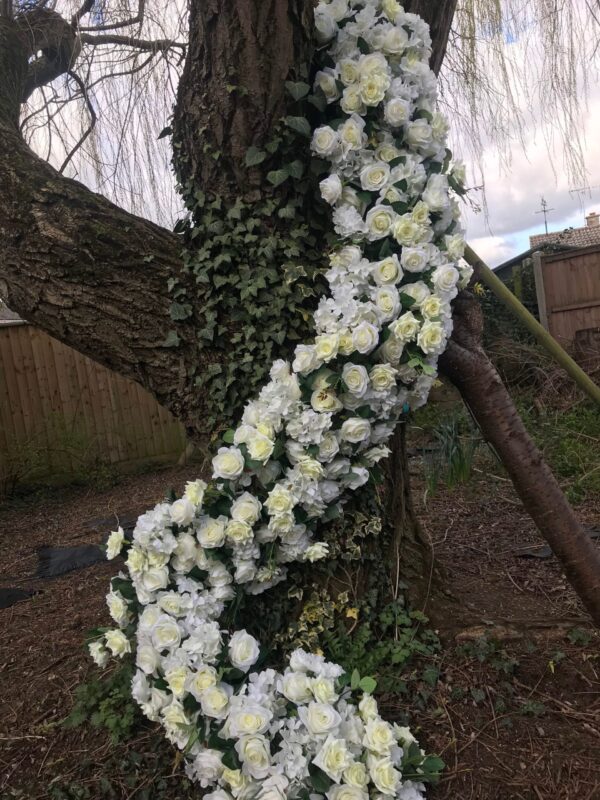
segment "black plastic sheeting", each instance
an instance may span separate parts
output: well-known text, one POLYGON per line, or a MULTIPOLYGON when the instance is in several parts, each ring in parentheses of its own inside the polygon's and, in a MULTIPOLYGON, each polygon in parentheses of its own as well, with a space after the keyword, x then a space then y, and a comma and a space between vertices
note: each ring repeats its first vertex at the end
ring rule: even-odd
POLYGON ((10 588, 0 588, 0 609, 7 608, 17 603, 28 599, 39 592, 32 590, 8 587, 10 588))

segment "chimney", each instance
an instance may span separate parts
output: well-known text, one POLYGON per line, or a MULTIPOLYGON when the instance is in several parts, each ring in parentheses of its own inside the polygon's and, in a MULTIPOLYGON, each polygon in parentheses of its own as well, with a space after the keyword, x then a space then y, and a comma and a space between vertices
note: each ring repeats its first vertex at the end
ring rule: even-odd
POLYGON ((595 228, 600 227, 600 215, 595 212, 591 212, 586 218, 587 228, 595 228))

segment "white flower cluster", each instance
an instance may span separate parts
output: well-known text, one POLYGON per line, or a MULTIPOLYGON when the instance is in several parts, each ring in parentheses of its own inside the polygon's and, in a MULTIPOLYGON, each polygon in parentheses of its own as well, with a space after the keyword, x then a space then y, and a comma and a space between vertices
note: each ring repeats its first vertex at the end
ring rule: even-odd
POLYGON ((243 629, 230 633, 222 619, 227 605, 245 594, 259 594, 286 578, 286 563, 326 558, 328 545, 314 539, 317 524, 340 514, 348 494, 377 476, 377 463, 388 454, 387 442, 401 413, 424 403, 435 378, 436 366, 452 328, 450 302, 471 275, 459 262, 465 247, 451 188, 461 191, 461 166, 450 169, 445 120, 436 110, 436 80, 429 68, 430 38, 426 23, 393 0, 322 0, 314 13, 325 65, 316 75, 315 94, 326 101, 324 123, 313 132, 312 151, 330 163, 330 175, 320 183, 323 198, 333 206, 333 223, 342 242, 330 256, 330 295, 322 298, 314 316, 315 342, 297 346, 292 363, 275 361, 268 384, 246 405, 240 426, 230 432, 212 462, 214 483, 188 482, 183 498, 159 505, 138 519, 130 546, 119 529, 108 541, 109 558, 125 552, 128 574, 115 577, 107 602, 118 628, 107 632, 89 648, 98 664, 134 651, 137 668, 131 692, 148 718, 161 722, 168 738, 186 753, 189 774, 210 792, 209 800, 278 800, 310 797, 317 800, 381 800, 386 796, 410 800, 422 797, 423 785, 406 778, 407 774, 427 776, 426 760, 408 730, 382 721, 372 696, 351 689, 341 667, 297 649, 284 673, 260 668, 260 643, 243 629))

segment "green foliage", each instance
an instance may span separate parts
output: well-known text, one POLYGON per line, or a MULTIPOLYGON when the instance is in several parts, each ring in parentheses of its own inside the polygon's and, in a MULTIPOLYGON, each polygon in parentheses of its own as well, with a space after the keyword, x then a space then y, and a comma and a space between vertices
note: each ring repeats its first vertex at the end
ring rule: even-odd
MULTIPOLYGON (((267 142, 248 148, 242 165, 252 173, 261 172, 260 191, 254 188, 233 198, 202 190, 189 181, 180 186, 189 214, 175 226, 185 241, 183 275, 171 277, 168 288, 172 300, 171 317, 175 324, 163 346, 176 347, 183 341, 193 340, 198 354, 190 375, 203 398, 207 430, 234 421, 246 401, 263 384, 274 359, 289 356, 295 344, 311 336, 312 313, 326 286, 322 276, 324 244, 330 235, 326 208, 315 185, 324 166, 311 159, 307 141, 311 131, 309 85, 303 81, 287 81, 288 113, 280 122, 267 142)), ((221 154, 209 152, 217 162, 221 154)))
MULTIPOLYGON (((349 632, 346 620, 340 620, 333 630, 325 632, 322 638, 324 648, 330 658, 343 666, 353 674, 373 676, 380 691, 398 694, 408 694, 410 682, 423 681, 431 686, 437 682, 439 671, 430 664, 423 669, 418 668, 418 660, 431 659, 438 651, 441 646, 436 635, 426 627, 427 618, 418 611, 408 611, 403 602, 398 600, 388 604, 380 611, 361 608, 360 617, 365 619, 349 632)), ((374 687, 369 681, 368 688, 359 683, 363 691, 373 691, 374 687)))
POLYGON ((479 432, 462 406, 458 409, 450 412, 445 407, 445 414, 427 412, 425 416, 419 411, 415 416, 415 423, 426 430, 432 441, 427 450, 423 450, 425 465, 425 474, 429 494, 433 495, 441 481, 450 489, 470 481, 477 451, 481 441, 479 432))
POLYGON ((600 490, 600 410, 592 402, 580 403, 568 410, 538 409, 529 400, 525 399, 519 403, 519 409, 524 422, 571 502, 582 502, 586 497, 597 495, 600 490))
POLYGON ((507 675, 512 675, 518 666, 519 662, 507 652, 505 648, 495 639, 483 636, 471 642, 467 642, 457 647, 457 654, 464 657, 475 659, 481 663, 487 663, 494 669, 507 675))
POLYGON ((113 744, 130 737, 142 719, 138 708, 131 696, 131 682, 134 671, 133 663, 126 662, 107 675, 100 673, 88 682, 80 684, 76 689, 74 707, 64 723, 66 727, 77 727, 87 722, 94 726, 106 729, 109 733, 113 744))

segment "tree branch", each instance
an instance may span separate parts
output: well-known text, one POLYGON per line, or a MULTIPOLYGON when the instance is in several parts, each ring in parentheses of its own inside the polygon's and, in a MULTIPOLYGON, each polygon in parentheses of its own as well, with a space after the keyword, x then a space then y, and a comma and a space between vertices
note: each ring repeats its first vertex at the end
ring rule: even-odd
POLYGON ((27 58, 25 49, 20 45, 16 25, 0 18, 0 136, 2 143, 0 158, 0 294, 13 310, 51 335, 148 388, 162 402, 186 421, 189 417, 180 359, 186 355, 188 344, 183 340, 174 359, 173 350, 163 346, 170 324, 167 281, 181 270, 179 237, 165 229, 126 212, 75 181, 63 177, 28 148, 19 134, 17 97, 26 74, 27 58))
POLYGON ((142 23, 144 18, 145 4, 145 0, 139 0, 138 5, 138 10, 135 16, 123 21, 112 23, 108 23, 96 26, 80 27, 80 31, 91 31, 114 30, 142 23))
POLYGON ((187 47, 186 43, 173 41, 169 39, 151 40, 147 40, 115 34, 104 34, 94 35, 87 33, 82 33, 80 39, 83 44, 89 44, 95 46, 110 44, 111 45, 122 45, 142 50, 148 50, 154 52, 162 51, 174 48, 179 48, 185 51, 187 47))
POLYGON ((94 129, 97 120, 97 116, 88 94, 85 84, 75 72, 69 70, 68 75, 76 82, 80 89, 90 115, 90 123, 78 141, 68 154, 62 164, 58 171, 61 175, 65 169, 77 151, 84 143, 94 129))

